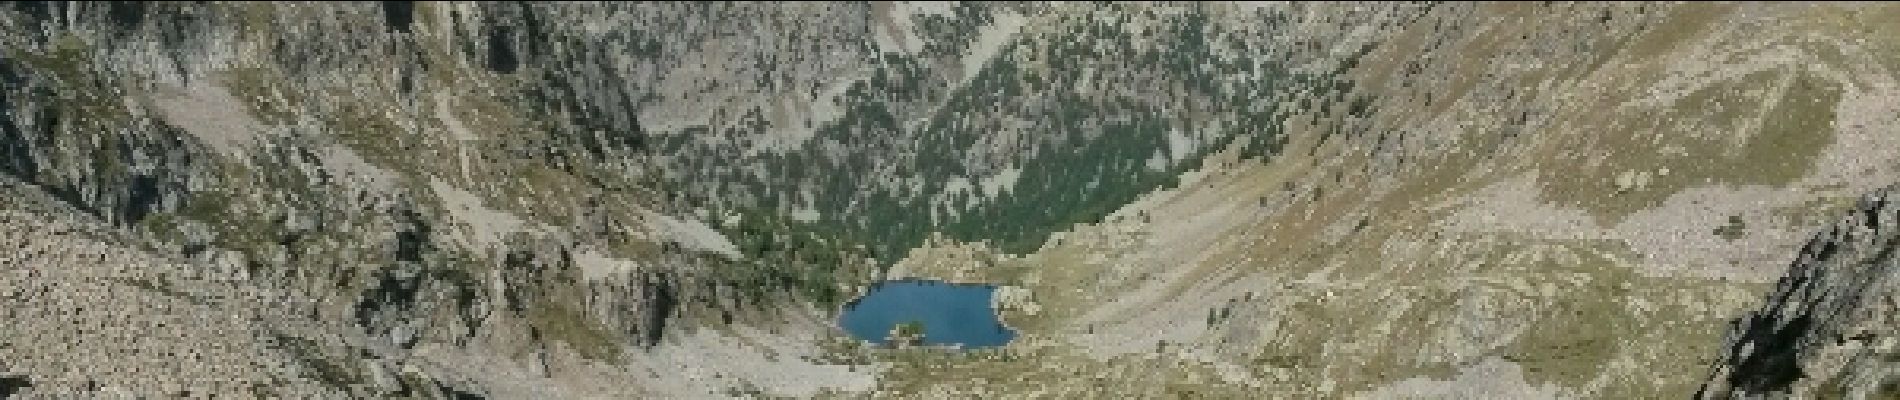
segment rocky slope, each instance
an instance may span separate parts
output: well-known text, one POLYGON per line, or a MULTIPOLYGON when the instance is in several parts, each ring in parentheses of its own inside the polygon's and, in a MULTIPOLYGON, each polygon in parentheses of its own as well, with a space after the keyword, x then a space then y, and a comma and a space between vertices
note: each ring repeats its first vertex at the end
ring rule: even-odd
MULTIPOLYGON (((8 306, 26 322, 10 323, 0 367, 30 382, 29 394, 67 394, 119 388, 142 394, 171 393, 173 389, 265 395, 461 393, 509 397, 649 394, 666 387, 684 394, 721 392, 730 385, 692 381, 676 372, 695 364, 744 369, 721 360, 655 361, 667 353, 652 349, 683 328, 748 321, 770 327, 790 323, 788 339, 818 327, 810 305, 786 300, 835 294, 834 280, 799 280, 812 264, 737 257, 732 243, 654 190, 629 162, 641 139, 637 121, 564 109, 601 106, 632 88, 584 90, 534 80, 554 67, 523 66, 557 56, 542 45, 536 12, 559 14, 559 8, 508 4, 264 4, 19 2, 1 12, 0 146, 14 219, 48 223, 9 225, 8 306), (193 330, 227 325, 178 319, 202 314, 266 320, 230 325, 237 333, 193 330), (156 368, 198 346, 227 349, 199 362, 156 368), (55 234, 73 229, 111 233, 84 246, 55 234), (187 330, 134 340, 124 336, 154 325, 187 330), (231 375, 248 358, 286 364, 231 375), (201 274, 237 275, 198 285, 201 274), (59 207, 27 209, 33 198, 59 207), (124 358, 111 345, 137 350, 124 358)), ((859 264, 844 250, 800 249, 828 269, 849 271, 859 264)), ((601 41, 587 48, 600 53, 623 42, 601 41)), ((738 349, 786 346, 757 340, 738 349)), ((555 65, 587 68, 591 63, 568 61, 555 65)), ((721 336, 680 345, 721 343, 721 336)))
POLYGON ((752 3, 149 3, 15 2, 0 10, 0 179, 9 201, 0 203, 0 307, 30 323, 0 324, 0 389, 35 395, 234 393, 251 395, 489 397, 913 396, 1664 397, 1694 393, 1704 371, 1718 351, 1723 323, 1744 312, 1796 256, 1801 240, 1862 194, 1900 179, 1900 120, 1900 8, 1887 5, 1698 4, 752 3), (1000 303, 1022 339, 998 351, 950 353, 861 349, 829 327, 832 308, 874 279, 902 275, 1008 284, 1000 303))
POLYGON ((1812 238, 1802 249, 1787 275, 1780 279, 1764 306, 1738 320, 1729 332, 1722 356, 1700 395, 1705 398, 1752 398, 1775 396, 1803 398, 1890 398, 1900 394, 1900 352, 1895 337, 1896 305, 1900 305, 1899 269, 1893 253, 1900 245, 1894 232, 1900 221, 1900 209, 1894 205, 1894 188, 1869 194, 1848 215, 1812 238))
MULTIPOLYGON (((1895 32, 1879 21, 1895 9, 1852 5, 1448 4, 1390 24, 1349 76, 1374 97, 1364 118, 1313 109, 1286 121, 1289 140, 1281 156, 1260 164, 1234 154, 1215 155, 1173 189, 1152 192, 1098 223, 1079 225, 1029 254, 1009 254, 981 244, 946 240, 913 252, 892 273, 1007 283, 1025 288, 1031 306, 1007 316, 1026 333, 1010 357, 974 360, 926 379, 886 379, 880 387, 899 394, 959 392, 1094 396, 1274 393, 1286 397, 1367 397, 1642 398, 1691 396, 1720 351, 1726 323, 1753 306, 1799 252, 1802 239, 1827 224, 1861 195, 1896 181, 1894 148, 1895 32), (981 386, 1021 375, 1043 385, 981 386), (1139 374, 1165 365, 1174 375, 1139 374), (1328 121, 1349 121, 1336 135, 1328 121)), ((940 370, 927 362, 897 371, 940 370)))

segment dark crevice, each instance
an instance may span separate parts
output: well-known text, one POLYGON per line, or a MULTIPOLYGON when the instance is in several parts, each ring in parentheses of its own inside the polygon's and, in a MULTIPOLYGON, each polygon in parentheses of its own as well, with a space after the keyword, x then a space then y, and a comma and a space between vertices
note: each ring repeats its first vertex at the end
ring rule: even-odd
POLYGON ((71 186, 38 184, 44 191, 56 199, 73 207, 78 210, 87 214, 95 218, 106 218, 99 211, 88 204, 77 188, 71 186))
POLYGON ((1802 315, 1781 325, 1774 316, 1764 316, 1754 321, 1743 335, 1741 342, 1750 344, 1735 347, 1738 351, 1744 347, 1751 347, 1754 353, 1745 355, 1735 354, 1736 358, 1741 360, 1736 367, 1737 373, 1730 377, 1730 385, 1745 392, 1762 393, 1785 391, 1792 383, 1804 376, 1798 362, 1798 340, 1807 333, 1812 324, 1810 316, 1802 315))
POLYGON ((411 31, 411 26, 413 22, 414 8, 414 2, 410 1, 385 1, 381 2, 387 28, 391 31, 407 33, 411 31))
POLYGON ((1864 206, 1868 208, 1863 210, 1863 223, 1866 228, 1871 231, 1875 231, 1879 229, 1879 221, 1880 223, 1879 213, 1882 203, 1881 201, 1875 201, 1870 205, 1864 206))
POLYGON ((27 139, 14 125, 10 114, 11 106, 6 101, 3 94, 0 94, 0 173, 8 174, 30 183, 35 182, 37 177, 38 165, 27 139))
POLYGON ((210 248, 204 244, 191 243, 193 244, 186 244, 181 247, 181 255, 188 258, 194 258, 203 253, 210 248))
POLYGON ((482 400, 487 397, 471 392, 460 390, 454 387, 445 385, 438 385, 438 389, 449 398, 455 400, 482 400))
POLYGON ((430 242, 431 232, 431 227, 418 213, 412 210, 402 210, 400 216, 406 228, 396 233, 396 241, 395 260, 399 262, 423 262, 423 254, 433 249, 430 242))
POLYGON ((513 46, 513 30, 506 26, 493 26, 487 34, 488 56, 486 66, 491 71, 504 74, 511 74, 519 69, 519 61, 513 46))
POLYGON ((447 285, 453 297, 455 308, 463 315, 469 329, 467 334, 472 335, 483 325, 482 310, 477 307, 479 304, 478 300, 481 295, 479 291, 480 283, 465 271, 452 269, 434 270, 431 275, 434 281, 447 285))
POLYGON ((656 345, 663 339, 664 331, 667 320, 678 306, 677 297, 671 279, 650 275, 644 280, 646 301, 649 305, 643 326, 644 330, 642 339, 644 344, 649 347, 656 345))
POLYGON ((147 175, 134 175, 130 180, 127 190, 127 197, 125 202, 119 206, 120 210, 121 221, 132 222, 140 221, 157 208, 162 197, 162 193, 159 188, 159 180, 155 177, 147 175))
POLYGON ((29 17, 34 21, 47 21, 57 14, 56 10, 59 3, 65 2, 43 1, 20 1, 12 3, 16 9, 29 17))
POLYGON ((24 376, 0 376, 0 399, 9 398, 20 393, 24 390, 33 386, 28 378, 24 376))
MULTIPOLYGON (((424 279, 420 276, 402 277, 389 270, 381 270, 374 286, 363 292, 356 305, 355 316, 359 325, 375 333, 382 333, 387 331, 374 325, 379 315, 385 315, 392 311, 408 310, 414 307, 424 279)), ((404 340, 400 345, 406 349, 414 343, 410 340, 404 340)))
MULTIPOLYGON (((531 252, 516 250, 507 252, 503 257, 502 265, 505 271, 532 274, 539 269, 534 266, 535 255, 531 252)), ((526 304, 529 299, 523 296, 523 293, 504 287, 501 294, 513 312, 520 313, 527 311, 526 304)))
POLYGON ((136 30, 144 21, 148 4, 141 1, 113 1, 106 3, 108 16, 115 25, 126 30, 136 30))
POLYGON ((524 28, 523 37, 525 59, 530 61, 539 59, 544 56, 543 48, 540 44, 549 39, 545 34, 541 21, 536 15, 528 2, 517 2, 522 14, 521 19, 524 28))

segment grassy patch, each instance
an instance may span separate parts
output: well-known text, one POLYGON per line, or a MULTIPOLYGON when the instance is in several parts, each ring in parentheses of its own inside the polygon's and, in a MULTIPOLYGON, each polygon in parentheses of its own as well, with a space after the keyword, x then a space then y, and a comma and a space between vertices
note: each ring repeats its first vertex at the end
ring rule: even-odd
POLYGON ((1528 378, 1534 383, 1554 383, 1567 387, 1581 387, 1597 377, 1607 362, 1619 352, 1621 339, 1631 336, 1630 316, 1622 306, 1623 297, 1612 292, 1618 283, 1608 279, 1586 278, 1588 283, 1567 289, 1566 295, 1541 300, 1544 304, 1535 320, 1519 339, 1504 349, 1504 359, 1520 364, 1528 378))
POLYGON ((1841 100, 1843 90, 1837 83, 1810 75, 1803 74, 1794 77, 1791 85, 1776 104, 1764 113, 1761 128, 1741 150, 1739 156, 1731 158, 1738 168, 1728 170, 1716 178, 1731 181, 1749 181, 1775 185, 1785 185, 1807 175, 1813 168, 1813 161, 1833 139, 1835 114, 1834 109, 1841 100))
POLYGON ((1608 224, 1637 211, 1655 207, 1676 193, 1688 188, 1716 184, 1785 187, 1812 173, 1815 161, 1834 140, 1833 107, 1841 101, 1842 89, 1837 83, 1797 70, 1770 70, 1708 85, 1667 106, 1619 111, 1624 117, 1588 122, 1578 128, 1598 133, 1574 136, 1555 148, 1586 149, 1557 155, 1544 165, 1546 171, 1563 171, 1561 175, 1551 174, 1541 177, 1545 198, 1580 206, 1608 224))
POLYGON ((585 358, 596 360, 615 362, 619 360, 620 347, 612 334, 593 320, 561 303, 553 302, 540 302, 529 313, 530 323, 546 337, 566 344, 585 358))

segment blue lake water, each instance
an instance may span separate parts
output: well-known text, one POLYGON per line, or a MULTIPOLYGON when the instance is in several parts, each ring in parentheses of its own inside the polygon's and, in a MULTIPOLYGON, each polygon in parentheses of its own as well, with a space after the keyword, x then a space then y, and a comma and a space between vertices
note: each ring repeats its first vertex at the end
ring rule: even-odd
POLYGON ((991 302, 996 287, 990 285, 954 284, 928 280, 894 280, 875 284, 866 295, 846 305, 839 323, 851 336, 881 345, 886 344, 886 337, 897 324, 914 321, 923 323, 926 346, 958 344, 965 348, 1001 346, 1012 339, 1016 333, 1002 325, 991 302))

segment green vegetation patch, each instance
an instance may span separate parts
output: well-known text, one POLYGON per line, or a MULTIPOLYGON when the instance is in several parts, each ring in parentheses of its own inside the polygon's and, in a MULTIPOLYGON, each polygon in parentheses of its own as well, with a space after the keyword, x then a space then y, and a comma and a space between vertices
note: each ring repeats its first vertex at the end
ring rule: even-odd
POLYGON ((528 314, 531 324, 546 337, 566 344, 585 358, 613 362, 619 359, 620 347, 612 334, 592 319, 560 303, 554 302, 539 302, 528 314))
POLYGON ((1588 149, 1555 156, 1546 170, 1563 170, 1562 176, 1543 176, 1544 194, 1560 203, 1574 203, 1611 223, 1639 210, 1656 207, 1672 195, 1687 188, 1716 184, 1785 187, 1812 173, 1817 159, 1834 140, 1834 107, 1841 101, 1842 89, 1838 83, 1798 70, 1769 70, 1713 84, 1689 94, 1668 108, 1619 111, 1623 116, 1579 127, 1595 133, 1577 136, 1569 148, 1588 149))
MULTIPOLYGON (((987 242, 1007 253, 1022 254, 1038 250, 1050 234, 1078 223, 1092 223, 1144 193, 1177 184, 1177 177, 1214 151, 1237 145, 1256 157, 1274 154, 1282 143, 1277 104, 1297 85, 1324 81, 1296 78, 1273 61, 1226 57, 1207 44, 1221 35, 1237 35, 1209 22, 1207 11, 1193 5, 1155 22, 1158 27, 1136 34, 1118 22, 1085 18, 1063 21, 1046 37, 1008 42, 966 85, 943 88, 941 78, 924 67, 935 60, 888 54, 869 80, 857 82, 846 92, 844 113, 793 152, 759 155, 761 168, 737 168, 716 157, 684 157, 679 186, 720 181, 716 188, 688 188, 696 203, 721 205, 726 209, 758 208, 782 212, 803 206, 818 210, 822 219, 794 227, 825 232, 829 237, 865 246, 869 256, 888 265, 935 232, 966 242, 987 242), (981 183, 1007 170, 1021 174, 995 196, 953 188, 953 182, 981 183), (1213 131, 1190 149, 1171 154, 1175 138, 1213 131), (1119 82, 1152 79, 1151 87, 1131 88, 1119 82), (1066 88, 1094 87, 1088 94, 1066 88), (1055 67, 1090 64, 1094 69, 1055 67)), ((692 137, 722 133, 690 130, 684 134, 657 137, 653 152, 673 154, 700 152, 692 137)), ((921 29, 955 37, 970 37, 981 17, 937 21, 925 18, 921 29)), ((925 54, 960 52, 968 44, 953 40, 925 54)), ((976 13, 966 6, 958 13, 976 13)))

